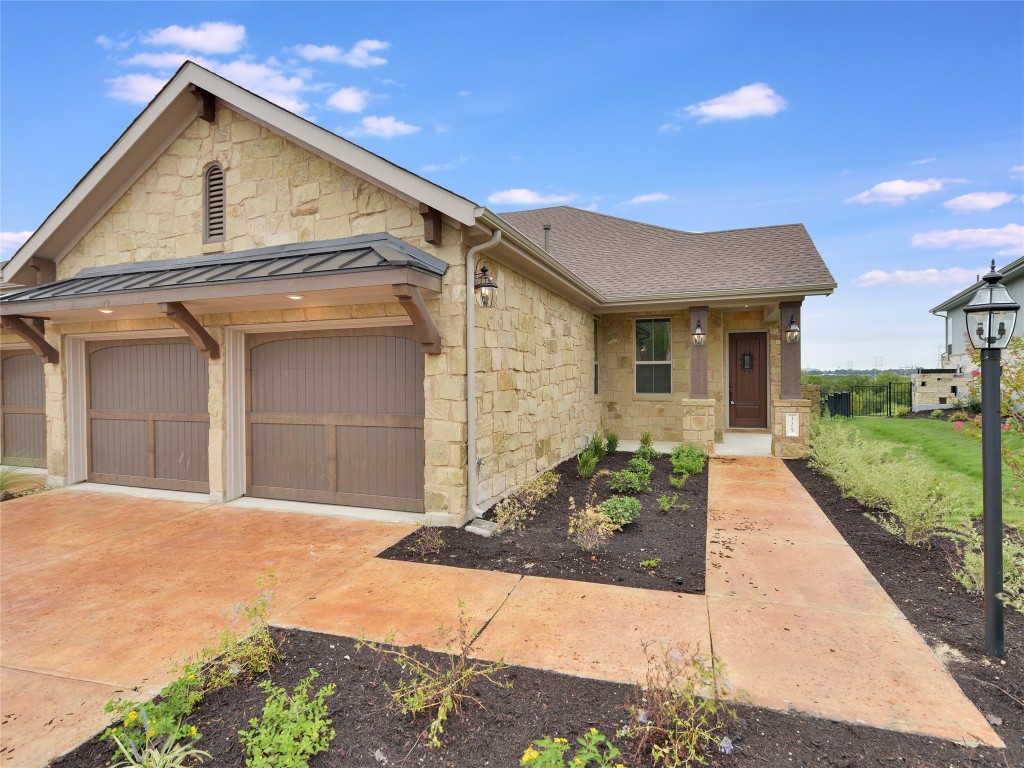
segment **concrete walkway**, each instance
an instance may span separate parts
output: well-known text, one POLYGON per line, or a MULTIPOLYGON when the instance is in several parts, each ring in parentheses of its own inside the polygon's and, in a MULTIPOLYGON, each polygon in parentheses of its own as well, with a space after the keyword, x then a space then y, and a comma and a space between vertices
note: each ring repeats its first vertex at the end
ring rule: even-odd
POLYGON ((747 691, 755 704, 938 737, 1001 746, 1000 740, 785 466, 777 459, 720 457, 711 461, 707 595, 690 595, 377 559, 373 557, 409 532, 409 526, 229 507, 154 501, 66 489, 3 504, 0 573, 2 593, 0 768, 35 768, 92 735, 106 724, 102 708, 110 697, 149 697, 175 676, 182 660, 215 640, 232 605, 255 595, 257 577, 271 568, 277 573, 271 619, 276 624, 381 640, 394 632, 396 642, 443 648, 438 627, 456 627, 462 614, 476 637, 472 652, 482 658, 619 682, 640 681, 647 670, 642 644, 689 646, 720 658, 731 683, 747 691))

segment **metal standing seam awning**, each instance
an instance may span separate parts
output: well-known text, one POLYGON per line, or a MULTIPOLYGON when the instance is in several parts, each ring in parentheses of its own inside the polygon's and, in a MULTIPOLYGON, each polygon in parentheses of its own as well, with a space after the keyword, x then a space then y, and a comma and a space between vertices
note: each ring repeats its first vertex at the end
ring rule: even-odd
POLYGON ((3 326, 23 337, 46 362, 58 362, 57 351, 48 345, 42 333, 42 320, 65 321, 101 319, 91 312, 106 310, 105 320, 165 316, 183 328, 202 353, 213 358, 219 357, 219 346, 193 315, 254 309, 329 305, 362 302, 398 301, 407 312, 425 352, 440 353, 440 336, 423 303, 423 294, 439 295, 447 263, 390 235, 380 234, 334 240, 261 248, 230 254, 122 264, 84 269, 73 277, 25 289, 0 298, 0 320, 3 326), (298 296, 302 304, 288 297, 298 296))

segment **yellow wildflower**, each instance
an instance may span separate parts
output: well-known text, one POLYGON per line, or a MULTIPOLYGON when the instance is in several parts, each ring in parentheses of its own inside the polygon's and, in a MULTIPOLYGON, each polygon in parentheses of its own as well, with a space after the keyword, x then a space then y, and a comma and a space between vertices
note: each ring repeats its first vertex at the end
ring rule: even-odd
POLYGON ((528 746, 524 752, 521 759, 520 764, 525 766, 530 764, 538 758, 540 753, 532 746, 528 746))
POLYGON ((152 730, 149 730, 148 735, 149 738, 153 738, 156 735, 154 730, 150 729, 152 730))
POLYGON ((135 711, 131 711, 127 717, 125 722, 133 722, 137 719, 138 715, 135 711))
POLYGON ((197 737, 197 728, 193 725, 194 726, 190 726, 190 734, 193 738, 197 737))
POLYGON ((194 674, 190 673, 187 677, 188 680, 191 681, 196 679, 196 677, 194 674))
POLYGON ((583 766, 584 764, 581 758, 574 758, 573 763, 573 765, 578 766, 583 766))
POLYGON ((552 740, 556 743, 560 743, 564 744, 568 743, 567 738, 557 737, 552 740))
POLYGON ((592 734, 597 734, 598 732, 599 731, 595 728, 597 727, 593 727, 589 729, 589 732, 592 734))

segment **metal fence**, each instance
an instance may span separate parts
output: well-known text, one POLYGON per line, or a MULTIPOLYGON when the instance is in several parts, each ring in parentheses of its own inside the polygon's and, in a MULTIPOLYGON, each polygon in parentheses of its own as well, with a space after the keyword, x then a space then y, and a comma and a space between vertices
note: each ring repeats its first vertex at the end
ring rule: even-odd
POLYGON ((856 385, 851 387, 849 392, 841 392, 821 394, 821 415, 850 417, 855 416, 892 416, 899 407, 912 408, 912 383, 888 383, 881 385, 856 385))

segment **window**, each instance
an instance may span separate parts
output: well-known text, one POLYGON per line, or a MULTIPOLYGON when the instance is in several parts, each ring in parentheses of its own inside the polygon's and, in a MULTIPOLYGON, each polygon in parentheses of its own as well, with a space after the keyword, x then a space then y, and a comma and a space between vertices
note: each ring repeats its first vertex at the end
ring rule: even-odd
POLYGON ((593 328, 594 332, 593 336, 594 356, 594 393, 595 395, 599 394, 599 367, 598 363, 599 347, 599 330, 597 317, 593 322, 593 328))
POLYGON ((640 394, 653 393, 671 393, 672 366, 671 361, 671 328, 670 321, 666 319, 644 319, 636 321, 635 330, 636 392, 640 394))
POLYGON ((203 238, 204 242, 217 242, 225 240, 225 183, 223 167, 218 163, 214 163, 207 168, 204 174, 204 229, 203 238))

